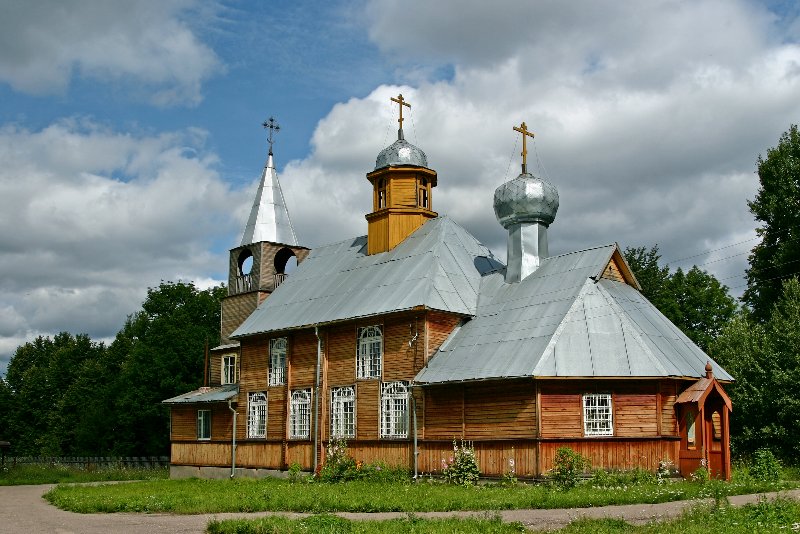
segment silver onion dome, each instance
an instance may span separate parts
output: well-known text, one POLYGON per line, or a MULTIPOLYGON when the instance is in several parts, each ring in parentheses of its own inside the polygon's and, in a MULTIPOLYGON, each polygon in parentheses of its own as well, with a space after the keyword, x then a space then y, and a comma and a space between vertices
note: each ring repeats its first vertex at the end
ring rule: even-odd
POLYGON ((427 168, 428 164, 426 154, 420 149, 404 140, 402 129, 398 131, 398 140, 391 145, 380 152, 376 160, 375 170, 391 166, 417 166, 427 168))
POLYGON ((548 227, 555 218, 559 205, 559 196, 556 187, 548 181, 537 177, 529 173, 523 173, 516 178, 505 183, 498 187, 494 194, 494 208, 496 216, 501 225, 507 229, 513 225, 523 223, 540 223, 548 227))

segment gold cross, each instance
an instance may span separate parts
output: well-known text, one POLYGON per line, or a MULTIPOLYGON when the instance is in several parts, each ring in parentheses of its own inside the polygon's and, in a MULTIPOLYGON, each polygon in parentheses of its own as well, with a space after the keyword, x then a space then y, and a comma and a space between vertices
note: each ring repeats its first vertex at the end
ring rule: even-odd
POLYGON ((390 100, 394 102, 399 104, 399 117, 398 121, 399 123, 400 129, 402 129, 403 115, 403 106, 410 107, 412 106, 405 101, 402 94, 399 94, 397 98, 391 96, 390 100))
POLYGON ((527 150, 526 141, 527 135, 534 139, 535 135, 533 132, 528 131, 525 122, 522 122, 520 127, 513 127, 513 130, 522 133, 523 146, 521 156, 522 154, 522 170, 523 174, 527 172, 527 150))

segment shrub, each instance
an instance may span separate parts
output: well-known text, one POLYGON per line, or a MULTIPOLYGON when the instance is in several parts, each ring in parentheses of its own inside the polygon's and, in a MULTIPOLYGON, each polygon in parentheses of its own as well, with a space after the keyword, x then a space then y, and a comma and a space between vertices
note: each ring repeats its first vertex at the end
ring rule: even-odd
POLYGON ((466 444, 462 439, 460 447, 454 439, 453 444, 453 455, 447 462, 442 458, 443 470, 443 476, 448 483, 464 486, 471 486, 476 484, 479 478, 480 473, 475 454, 474 447, 470 444, 466 444))
POLYGON ((698 483, 703 484, 710 480, 710 474, 706 466, 705 460, 701 460, 701 464, 691 475, 691 480, 698 483))
POLYGON ((673 476, 677 473, 677 469, 673 461, 668 458, 660 460, 656 473, 656 480, 658 484, 662 484, 669 478, 673 476))
POLYGON ((290 466, 288 470, 288 480, 292 483, 300 482, 303 477, 301 473, 302 469, 301 465, 297 462, 293 462, 290 466))
POLYGON ((319 480, 325 482, 338 482, 357 478, 357 471, 360 466, 356 462, 348 453, 347 443, 344 438, 332 438, 329 443, 326 452, 324 464, 319 471, 319 480))
POLYGON ((756 480, 766 482, 778 482, 781 477, 781 466, 780 462, 768 448, 760 448, 754 454, 752 464, 749 470, 750 475, 756 480))
POLYGON ((561 447, 557 449, 554 461, 554 466, 549 473, 552 480, 559 488, 568 489, 575 487, 582 473, 590 468, 590 460, 568 447, 561 447))

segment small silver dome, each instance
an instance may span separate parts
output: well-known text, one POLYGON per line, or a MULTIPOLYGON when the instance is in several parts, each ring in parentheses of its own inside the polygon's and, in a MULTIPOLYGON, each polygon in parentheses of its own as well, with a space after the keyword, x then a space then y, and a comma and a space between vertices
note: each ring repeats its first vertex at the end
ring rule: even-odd
POLYGON ((391 166, 417 166, 427 168, 428 163, 426 155, 422 150, 406 141, 403 137, 402 130, 400 130, 397 141, 380 152, 376 160, 375 170, 391 166))
POLYGON ((537 177, 529 173, 523 173, 516 178, 499 186, 494 193, 494 208, 497 219, 504 228, 520 223, 541 223, 547 226, 553 222, 559 206, 559 196, 556 187, 546 180, 537 177))

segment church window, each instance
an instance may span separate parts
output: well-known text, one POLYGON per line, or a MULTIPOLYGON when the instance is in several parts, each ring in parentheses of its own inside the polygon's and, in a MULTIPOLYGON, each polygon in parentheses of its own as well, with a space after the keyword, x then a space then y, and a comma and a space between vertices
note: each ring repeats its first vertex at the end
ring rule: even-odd
POLYGON ((237 374, 236 355, 226 355, 222 357, 221 380, 221 384, 232 384, 236 383, 238 378, 237 374))
POLYGON ((331 389, 331 427, 330 431, 332 437, 355 437, 355 389, 350 385, 345 387, 336 387, 331 389))
POLYGON ((382 438, 406 438, 408 435, 408 420, 409 386, 408 382, 399 381, 383 383, 381 389, 380 424, 380 434, 382 438))
POLYGON ((423 187, 419 189, 419 206, 423 208, 428 208, 428 192, 427 188, 423 187))
POLYGON ((285 385, 286 381, 286 366, 287 344, 286 337, 270 340, 270 356, 269 379, 269 386, 285 385))
POLYGON ((386 184, 385 179, 381 179, 378 183, 378 209, 386 208, 387 204, 386 189, 386 184))
POLYGON ((377 378, 381 378, 382 342, 382 334, 380 326, 371 326, 369 327, 358 328, 357 366, 357 378, 362 379, 377 378))
POLYGON ((291 397, 289 423, 289 434, 291 439, 308 439, 310 436, 310 419, 311 389, 293 390, 291 397))
POLYGON ((252 392, 248 394, 248 415, 247 426, 249 438, 266 438, 267 399, 266 395, 262 392, 252 392))
POLYGON ((613 436, 612 403, 611 394, 603 393, 598 394, 583 394, 584 432, 586 436, 613 436))
POLYGON ((197 410, 197 429, 196 434, 198 440, 210 440, 211 436, 211 410, 197 410))

